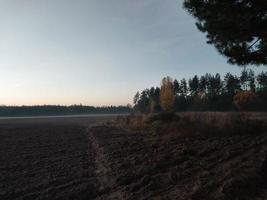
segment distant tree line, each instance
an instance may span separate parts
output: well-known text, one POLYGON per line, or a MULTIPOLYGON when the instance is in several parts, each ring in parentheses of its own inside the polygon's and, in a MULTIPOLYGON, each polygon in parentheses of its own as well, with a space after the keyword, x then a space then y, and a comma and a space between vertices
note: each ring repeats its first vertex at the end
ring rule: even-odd
POLYGON ((182 111, 225 111, 242 110, 244 108, 248 110, 262 111, 267 110, 267 72, 262 72, 256 75, 255 75, 254 71, 244 69, 239 77, 228 72, 223 78, 218 74, 212 75, 208 73, 200 77, 196 75, 192 78, 172 81, 169 77, 164 78, 160 87, 152 87, 136 93, 133 100, 134 106, 133 108, 135 112, 148 113, 160 112, 163 110, 170 110, 170 104, 173 111, 177 112, 182 111), (171 88, 172 94, 169 93, 167 88, 171 88))
POLYGON ((90 114, 120 114, 127 113, 131 112, 131 108, 128 106, 112 106, 96 107, 92 106, 76 105, 67 106, 53 105, 40 105, 38 106, 0 106, 0 116, 10 116, 8 117, 17 116, 44 116, 65 115, 69 115, 90 114))

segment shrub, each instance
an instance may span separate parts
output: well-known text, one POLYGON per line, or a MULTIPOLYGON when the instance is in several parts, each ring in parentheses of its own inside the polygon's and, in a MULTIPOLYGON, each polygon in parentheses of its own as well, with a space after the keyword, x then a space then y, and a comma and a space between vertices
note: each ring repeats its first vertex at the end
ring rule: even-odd
POLYGON ((259 100, 257 95, 254 92, 250 91, 243 91, 236 94, 233 99, 234 104, 237 108, 239 110, 243 110, 241 111, 248 110, 253 110, 257 105, 259 100))
POLYGON ((159 114, 154 114, 148 117, 146 121, 148 123, 154 123, 152 122, 157 121, 168 122, 175 121, 179 120, 179 116, 174 113, 161 113, 159 114))

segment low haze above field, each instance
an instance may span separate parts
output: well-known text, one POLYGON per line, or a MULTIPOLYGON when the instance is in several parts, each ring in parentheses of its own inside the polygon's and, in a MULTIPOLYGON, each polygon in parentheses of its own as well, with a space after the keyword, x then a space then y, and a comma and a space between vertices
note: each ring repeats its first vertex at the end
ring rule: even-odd
MULTIPOLYGON (((16 105, 49 104, 64 104, 115 105, 131 103, 133 95, 138 90, 158 84, 164 76, 169 75, 176 78, 191 77, 196 74, 201 75, 207 73, 224 73, 229 72, 240 74, 240 67, 227 64, 226 59, 217 53, 212 46, 206 44, 205 35, 197 30, 194 19, 182 8, 182 0, 33 0, 0 0, 0 95, 0 104, 16 105)), ((260 71, 264 68, 258 67, 256 71, 260 71)))

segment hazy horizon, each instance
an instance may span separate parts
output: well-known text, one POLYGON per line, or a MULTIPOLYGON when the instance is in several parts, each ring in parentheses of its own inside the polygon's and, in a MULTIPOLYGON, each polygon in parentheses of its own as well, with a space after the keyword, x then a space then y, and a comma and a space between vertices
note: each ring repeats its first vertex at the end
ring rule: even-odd
MULTIPOLYGON (((0 67, 1 71, 0 86, 0 105, 42 105, 46 104, 59 105, 65 105, 80 104, 97 106, 110 105, 125 105, 132 102, 133 95, 139 90, 153 86, 159 85, 161 79, 167 75, 178 79, 191 77, 196 74, 201 75, 208 73, 219 73, 223 75, 228 72, 239 74, 241 69, 237 66, 227 64, 226 59, 217 53, 213 46, 206 44, 205 35, 197 30, 194 19, 182 8, 182 0, 138 0, 134 1, 126 0, 78 0, 74 1, 70 0, 0 0, 0 21, 1 25, 0 34, 0 67)), ((263 67, 252 67, 257 72, 266 69, 263 67)))

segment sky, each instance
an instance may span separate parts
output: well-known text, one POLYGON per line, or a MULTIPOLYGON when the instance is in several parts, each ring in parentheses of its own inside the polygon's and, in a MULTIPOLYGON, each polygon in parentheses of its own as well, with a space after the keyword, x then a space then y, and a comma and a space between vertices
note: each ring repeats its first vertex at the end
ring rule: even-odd
MULTIPOLYGON (((242 71, 240 67, 227 64, 227 59, 218 54, 213 46, 206 44, 205 35, 197 30, 194 19, 182 8, 182 0, 0 0, 0 105, 23 105, 60 104, 65 105, 80 104, 100 106, 105 105, 125 105, 132 102, 133 97, 136 92, 151 86, 158 86, 162 78, 167 75, 178 79, 191 77, 196 74, 202 75, 207 72, 212 74, 219 73, 224 74, 228 72, 238 74, 242 71)), ((265 69, 262 67, 253 67, 257 72, 265 69)))

